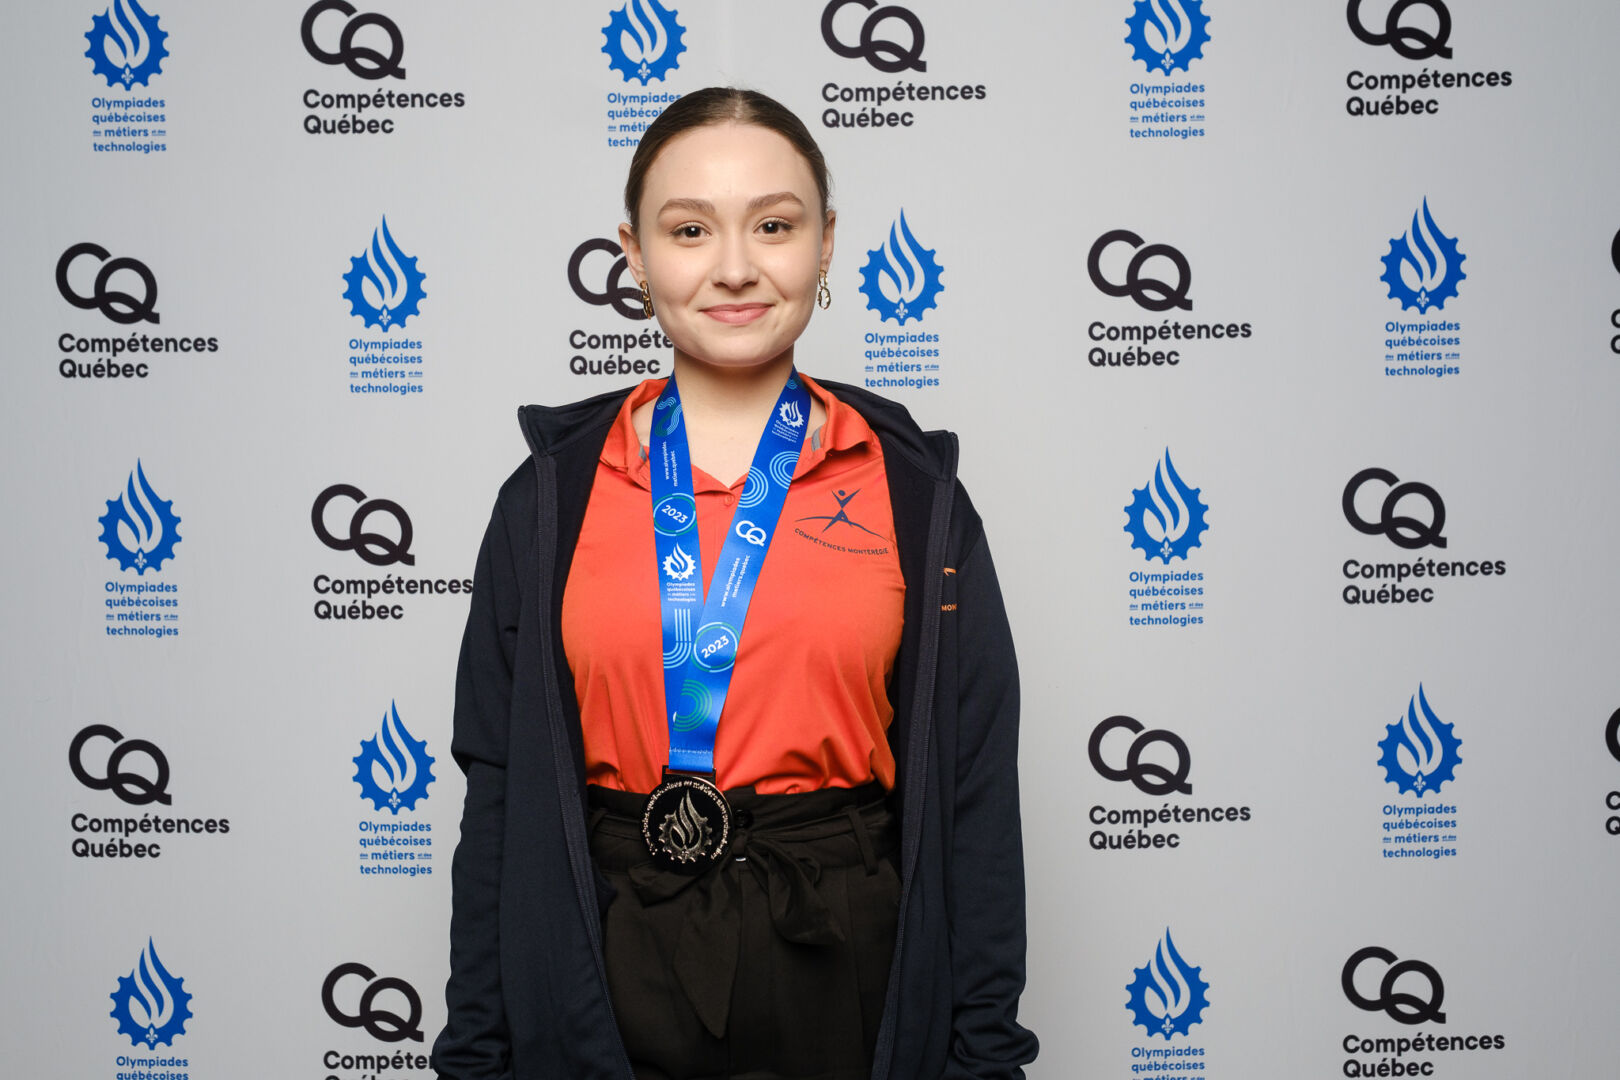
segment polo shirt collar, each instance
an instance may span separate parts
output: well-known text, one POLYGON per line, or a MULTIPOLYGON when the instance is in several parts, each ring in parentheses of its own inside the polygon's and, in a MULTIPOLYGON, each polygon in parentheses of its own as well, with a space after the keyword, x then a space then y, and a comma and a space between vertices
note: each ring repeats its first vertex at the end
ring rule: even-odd
MULTIPOLYGON (((866 445, 877 447, 877 436, 860 413, 817 384, 812 378, 801 374, 807 388, 826 410, 827 419, 822 428, 812 434, 801 454, 794 475, 796 479, 817 466, 832 452, 849 450, 866 445)), ((600 459, 603 464, 626 474, 633 482, 650 491, 650 470, 645 451, 635 431, 632 415, 637 408, 661 394, 667 385, 667 379, 648 379, 640 383, 625 400, 604 443, 600 459)), ((723 483, 694 469, 694 492, 728 490, 723 483)))

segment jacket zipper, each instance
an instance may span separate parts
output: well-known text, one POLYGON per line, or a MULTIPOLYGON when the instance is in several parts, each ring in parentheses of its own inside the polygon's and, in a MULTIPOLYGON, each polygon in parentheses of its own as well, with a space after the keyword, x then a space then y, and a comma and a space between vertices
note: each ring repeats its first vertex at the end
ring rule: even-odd
POLYGON ((547 725, 551 739, 564 835, 578 900, 596 966, 604 1003, 613 1026, 613 1038, 621 1073, 633 1080, 633 1070, 620 1035, 608 988, 598 915, 594 900, 589 853, 581 805, 565 795, 577 782, 572 773, 572 758, 566 737, 561 733, 560 690, 557 686, 551 632, 551 568, 555 564, 556 518, 555 461, 539 453, 525 423, 521 425, 535 460, 537 479, 538 536, 540 565, 539 630, 546 697, 547 725))

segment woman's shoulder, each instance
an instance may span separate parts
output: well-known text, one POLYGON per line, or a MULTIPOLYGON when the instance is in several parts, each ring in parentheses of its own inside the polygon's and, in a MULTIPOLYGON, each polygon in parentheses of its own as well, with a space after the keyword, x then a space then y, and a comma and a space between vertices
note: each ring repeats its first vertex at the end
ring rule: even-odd
POLYGON ((560 405, 532 404, 523 406, 518 409, 519 422, 532 454, 539 455, 561 453, 577 440, 587 437, 590 433, 610 426, 626 399, 637 387, 626 387, 560 405))
POLYGON ((537 465, 548 460, 559 468, 577 470, 588 469, 600 455, 603 443, 626 399, 637 388, 625 387, 620 389, 558 405, 532 404, 519 407, 517 419, 529 452, 512 469, 501 485, 496 498, 495 514, 513 524, 533 522, 537 513, 539 483, 537 465))
POLYGON ((925 430, 914 420, 906 406, 897 401, 861 387, 828 379, 812 377, 815 384, 858 412, 879 438, 887 452, 894 452, 934 479, 952 479, 956 476, 957 454, 955 434, 946 430, 925 430))

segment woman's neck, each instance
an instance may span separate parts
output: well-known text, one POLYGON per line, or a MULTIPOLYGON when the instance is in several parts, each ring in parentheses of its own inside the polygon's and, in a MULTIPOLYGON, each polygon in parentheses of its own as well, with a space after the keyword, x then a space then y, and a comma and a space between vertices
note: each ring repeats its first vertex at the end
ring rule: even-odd
POLYGON ((698 361, 677 352, 674 361, 675 377, 680 389, 683 414, 691 425, 701 428, 715 427, 724 431, 736 427, 751 428, 756 439, 781 392, 793 364, 793 354, 790 350, 763 364, 742 368, 721 368, 698 361))
MULTIPOLYGON (((680 391, 683 421, 692 465, 729 486, 745 475, 768 419, 794 363, 791 350, 768 362, 743 369, 715 367, 676 353, 675 375, 680 391)), ((654 402, 650 401, 637 409, 632 419, 643 446, 648 446, 654 402)), ((811 431, 825 422, 825 410, 812 398, 811 431)))

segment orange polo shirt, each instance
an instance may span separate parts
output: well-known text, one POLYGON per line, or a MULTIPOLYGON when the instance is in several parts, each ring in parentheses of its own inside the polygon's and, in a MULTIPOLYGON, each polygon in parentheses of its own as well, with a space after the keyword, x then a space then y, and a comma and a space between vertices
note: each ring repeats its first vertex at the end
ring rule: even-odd
MULTIPOLYGON (((805 377, 806 385, 828 412, 825 425, 807 438, 747 614, 731 686, 718 726, 715 753, 717 780, 722 789, 751 785, 762 795, 855 786, 874 780, 892 788, 896 769, 885 733, 893 714, 886 688, 901 636, 904 594, 883 457, 878 438, 859 414, 805 377)), ((632 411, 663 391, 666 380, 647 380, 626 399, 603 449, 563 598, 562 633, 582 719, 587 782, 621 790, 648 793, 660 782, 668 757, 658 580, 652 522, 649 465, 632 423, 632 411)), ((705 594, 746 477, 730 486, 693 467, 705 594)))

